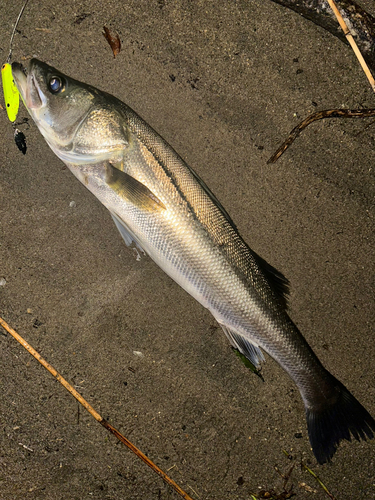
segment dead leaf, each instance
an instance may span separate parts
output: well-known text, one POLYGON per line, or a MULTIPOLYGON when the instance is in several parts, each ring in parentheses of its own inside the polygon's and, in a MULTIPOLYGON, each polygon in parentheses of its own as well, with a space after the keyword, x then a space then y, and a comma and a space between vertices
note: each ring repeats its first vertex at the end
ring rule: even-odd
POLYGON ((106 39, 112 50, 114 57, 115 58, 119 53, 121 49, 121 42, 118 33, 112 34, 106 26, 104 26, 103 29, 104 30, 103 35, 106 39))

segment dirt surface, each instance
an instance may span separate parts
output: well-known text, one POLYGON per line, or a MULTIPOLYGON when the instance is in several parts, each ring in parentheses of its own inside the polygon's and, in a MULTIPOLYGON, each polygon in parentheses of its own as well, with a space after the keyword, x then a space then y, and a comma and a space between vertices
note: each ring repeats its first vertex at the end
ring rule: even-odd
MULTIPOLYGON (((34 55, 76 78, 112 93, 132 107, 163 136, 202 177, 225 206, 251 247, 291 280, 290 314, 326 367, 375 415, 374 270, 374 126, 371 120, 335 120, 313 124, 273 167, 265 162, 299 120, 319 109, 375 107, 375 98, 350 48, 298 15, 267 0, 210 2, 181 0, 52 2, 30 1, 15 37, 13 59, 23 62, 34 55), (115 60, 102 33, 103 24, 118 32, 124 46, 115 60)), ((193 499, 248 499, 262 489, 282 492, 283 481, 274 467, 285 473, 295 464, 291 477, 297 499, 328 499, 313 477, 299 468, 300 458, 313 469, 338 500, 375 498, 375 442, 342 443, 331 464, 319 467, 310 451, 302 402, 293 382, 269 356, 262 372, 265 382, 251 373, 234 354, 213 317, 145 257, 138 263, 132 250, 126 248, 108 213, 51 152, 34 124, 18 126, 27 137, 27 156, 17 150, 5 111, 1 111, 0 222, 0 279, 0 315, 31 343, 96 409, 175 480, 193 499), (318 491, 312 494, 300 482, 318 491)), ((93 419, 11 336, 0 335, 0 500, 175 499, 179 496, 93 419)), ((2 61, 6 60, 11 30, 22 3, 0 3, 2 61)), ((18 121, 28 116, 22 107, 18 121)))

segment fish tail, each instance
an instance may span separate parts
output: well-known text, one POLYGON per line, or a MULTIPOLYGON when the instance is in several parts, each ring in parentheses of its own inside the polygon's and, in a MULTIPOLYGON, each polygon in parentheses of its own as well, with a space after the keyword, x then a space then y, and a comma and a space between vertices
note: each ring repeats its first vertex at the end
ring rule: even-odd
POLYGON ((313 452, 319 464, 322 464, 330 461, 338 446, 341 440, 351 441, 351 435, 358 441, 374 438, 375 426, 375 420, 347 389, 344 385, 331 375, 334 389, 336 395, 333 402, 328 399, 324 407, 320 404, 317 409, 310 407, 306 408, 306 414, 309 438, 313 452))

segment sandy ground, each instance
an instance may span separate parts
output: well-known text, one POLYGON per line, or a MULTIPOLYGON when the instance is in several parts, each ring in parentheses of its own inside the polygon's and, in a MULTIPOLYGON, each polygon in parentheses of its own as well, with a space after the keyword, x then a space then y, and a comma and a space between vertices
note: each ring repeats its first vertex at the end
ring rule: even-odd
MULTIPOLYGON (((374 97, 350 49, 321 29, 268 0, 210 2, 181 0, 50 2, 43 0, 28 5, 15 39, 13 59, 23 62, 34 55, 73 76, 118 96, 150 123, 205 180, 231 215, 251 247, 291 279, 290 314, 327 368, 375 415, 374 272, 374 126, 370 120, 335 120, 313 124, 274 167, 265 162, 297 122, 318 109, 374 107, 374 97), (104 24, 119 33, 124 47, 115 60, 101 32, 104 24)), ((343 443, 330 465, 318 466, 309 447, 302 402, 292 381, 270 357, 263 368, 264 383, 240 363, 211 315, 175 284, 147 258, 137 261, 132 250, 125 247, 108 213, 51 152, 34 124, 19 126, 26 133, 28 149, 25 157, 17 150, 5 111, 1 111, 0 224, 0 277, 7 281, 0 289, 0 314, 78 389, 91 404, 196 499, 248 499, 260 489, 282 491, 282 480, 274 466, 284 473, 295 463, 291 478, 298 499, 328 499, 313 477, 299 468, 300 459, 313 469, 338 500, 375 498, 375 442, 343 443), (300 482, 318 491, 309 493, 300 482), (291 452, 292 461, 282 451, 291 452)), ((11 337, 0 334, 0 500, 175 499, 178 495, 80 408, 76 401, 11 337)), ((6 60, 11 29, 22 3, 1 2, 1 59, 6 60)), ((28 116, 22 107, 19 120, 28 116)))

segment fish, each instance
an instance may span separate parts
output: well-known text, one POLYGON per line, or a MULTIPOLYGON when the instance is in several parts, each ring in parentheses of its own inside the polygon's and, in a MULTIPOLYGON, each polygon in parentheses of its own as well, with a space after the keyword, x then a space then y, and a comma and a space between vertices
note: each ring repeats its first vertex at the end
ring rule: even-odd
POLYGON ((14 79, 26 108, 51 149, 71 171, 108 210, 125 243, 148 255, 159 267, 213 315, 232 345, 258 367, 265 360, 264 352, 273 358, 288 374, 298 387, 304 404, 309 438, 312 450, 319 464, 330 461, 341 440, 364 440, 374 438, 375 420, 341 382, 325 369, 287 313, 288 280, 247 245, 228 213, 208 187, 167 142, 128 106, 117 98, 88 84, 77 81, 42 61, 33 58, 26 69, 16 61, 12 65, 14 79))

